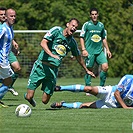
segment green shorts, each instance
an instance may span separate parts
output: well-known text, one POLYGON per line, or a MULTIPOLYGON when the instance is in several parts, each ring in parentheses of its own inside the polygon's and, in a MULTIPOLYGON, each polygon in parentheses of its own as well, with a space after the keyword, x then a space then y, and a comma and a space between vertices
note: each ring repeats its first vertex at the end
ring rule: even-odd
POLYGON ((103 51, 99 54, 91 54, 93 55, 90 54, 85 60, 86 65, 88 68, 92 68, 94 66, 95 62, 99 65, 106 63, 108 63, 107 59, 104 52, 103 51))
POLYGON ((12 51, 10 51, 9 56, 9 63, 12 64, 14 62, 18 61, 16 57, 12 51))
POLYGON ((54 91, 54 89, 56 85, 56 81, 58 69, 56 68, 52 68, 48 66, 43 64, 41 61, 37 60, 37 62, 36 60, 31 71, 29 79, 27 88, 33 90, 34 90, 42 84, 42 86, 41 90, 50 95, 52 95, 54 91))

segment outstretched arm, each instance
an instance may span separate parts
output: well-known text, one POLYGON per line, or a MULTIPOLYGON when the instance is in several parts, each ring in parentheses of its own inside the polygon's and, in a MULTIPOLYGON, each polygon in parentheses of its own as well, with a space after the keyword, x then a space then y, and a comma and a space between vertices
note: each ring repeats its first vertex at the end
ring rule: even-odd
POLYGON ((86 57, 88 56, 88 52, 86 50, 84 42, 84 38, 80 38, 80 41, 82 53, 83 56, 86 57))
POLYGON ((133 107, 128 107, 124 102, 120 95, 120 91, 118 90, 116 90, 114 94, 115 97, 118 102, 122 107, 123 108, 128 109, 133 107))
POLYGON ((80 56, 76 56, 76 58, 79 63, 84 69, 86 72, 87 73, 93 77, 95 78, 96 77, 95 74, 87 69, 83 59, 81 55, 80 56))
POLYGON ((103 39, 103 44, 106 49, 108 57, 111 58, 112 56, 111 52, 110 51, 108 46, 107 41, 106 39, 103 39))

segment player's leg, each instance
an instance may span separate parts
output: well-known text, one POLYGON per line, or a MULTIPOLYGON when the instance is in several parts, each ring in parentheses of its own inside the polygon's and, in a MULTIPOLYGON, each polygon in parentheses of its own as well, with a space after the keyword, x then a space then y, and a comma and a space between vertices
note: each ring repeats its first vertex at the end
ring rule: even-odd
POLYGON ((33 97, 34 97, 35 90, 33 90, 27 89, 27 93, 24 94, 24 98, 34 107, 36 106, 36 102, 33 97))
POLYGON ((4 79, 3 78, 3 83, 0 87, 0 101, 2 99, 8 90, 8 86, 10 85, 12 81, 11 77, 9 77, 4 79))
POLYGON ((65 91, 78 92, 84 92, 89 93, 95 96, 98 94, 98 87, 96 86, 86 86, 78 84, 74 85, 62 86, 56 86, 55 90, 56 88, 56 91, 65 91))
POLYGON ((46 74, 48 78, 51 74, 51 78, 49 78, 43 79, 42 87, 41 90, 43 91, 42 102, 45 104, 47 104, 49 101, 54 92, 55 87, 56 83, 56 76, 54 71, 49 72, 48 70, 45 74, 46 74), (55 78, 52 76, 54 73, 55 77, 55 78))
MULTIPOLYGON (((93 69, 93 68, 95 61, 95 56, 93 55, 89 55, 85 60, 86 68, 87 66, 88 70, 92 71, 93 69)), ((91 75, 87 74, 86 73, 84 78, 85 80, 85 85, 87 86, 91 86, 91 75)))
POLYGON ((86 73, 84 77, 85 81, 85 85, 90 86, 91 86, 91 75, 87 74, 86 73))
POLYGON ((101 108, 111 108, 111 106, 108 106, 105 102, 104 100, 98 100, 94 102, 90 102, 81 104, 80 108, 92 108, 96 109, 101 108))
POLYGON ((97 57, 97 59, 96 60, 99 65, 101 65, 100 79, 100 86, 104 86, 105 84, 106 79, 107 75, 108 67, 108 62, 105 56, 104 52, 101 52, 97 57))
POLYGON ((28 82, 27 89, 27 93, 24 94, 24 98, 34 107, 36 106, 36 103, 34 99, 33 99, 36 88, 42 83, 43 76, 41 72, 42 72, 42 66, 39 65, 42 65, 38 63, 40 62, 36 61, 33 66, 32 68, 28 82))
POLYGON ((96 106, 96 102, 95 101, 93 102, 82 103, 80 107, 81 108, 96 108, 94 109, 98 108, 96 106))
POLYGON ((105 84, 106 79, 107 77, 108 65, 109 64, 105 63, 101 65, 101 69, 102 69, 100 73, 100 86, 104 86, 105 84))
POLYGON ((77 84, 75 85, 61 86, 56 86, 55 91, 65 91, 78 92, 83 92, 84 91, 84 87, 86 86, 78 84, 77 84))
POLYGON ((2 85, 0 87, 0 104, 2 107, 6 107, 2 101, 1 102, 2 99, 5 95, 8 90, 10 83, 11 85, 12 80, 11 75, 12 77, 13 72, 11 68, 9 67, 11 66, 7 66, 3 68, 1 66, 0 71, 1 75, 0 73, 0 79, 4 79, 2 81, 2 85), (10 76, 9 74, 10 72, 10 76))
POLYGON ((15 82, 19 75, 21 69, 20 65, 18 61, 14 61, 16 62, 11 63, 11 65, 14 71, 14 75, 12 77, 13 81, 11 85, 12 88, 14 83, 15 82))
POLYGON ((83 104, 80 102, 68 103, 63 101, 62 102, 58 102, 60 103, 56 102, 51 104, 51 108, 62 108, 60 107, 69 108, 81 108, 79 107, 83 104))
POLYGON ((11 85, 9 86, 9 90, 13 95, 17 96, 18 94, 18 92, 14 90, 14 87, 13 86, 15 82, 19 75, 21 68, 19 63, 16 57, 13 52, 10 52, 9 57, 9 61, 13 70, 14 70, 14 74, 12 75, 12 79, 13 81, 11 85))
POLYGON ((2 98, 4 97, 8 90, 8 86, 7 86, 3 84, 0 86, 0 106, 3 107, 9 107, 2 102, 2 98))

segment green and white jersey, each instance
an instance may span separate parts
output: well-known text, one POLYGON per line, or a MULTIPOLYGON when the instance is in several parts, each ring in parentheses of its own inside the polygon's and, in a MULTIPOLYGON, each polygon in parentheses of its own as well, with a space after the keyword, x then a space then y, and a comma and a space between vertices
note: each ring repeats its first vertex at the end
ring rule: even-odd
POLYGON ((82 29, 80 35, 81 38, 84 38, 86 50, 90 53, 88 54, 99 54, 103 49, 102 41, 106 36, 106 35, 103 23, 99 22, 96 23, 98 24, 94 24, 92 21, 92 20, 89 21, 83 24, 82 29))
POLYGON ((38 58, 38 60, 44 61, 56 66, 59 67, 61 63, 63 58, 67 55, 67 53, 71 51, 73 56, 78 56, 80 55, 80 51, 79 51, 77 43, 73 37, 71 36, 65 37, 63 34, 63 28, 59 27, 56 26, 51 29, 45 34, 44 39, 46 39, 50 42, 48 42, 48 46, 50 50, 53 54, 58 55, 60 58, 60 60, 54 58, 50 56, 43 50, 41 52, 38 58))

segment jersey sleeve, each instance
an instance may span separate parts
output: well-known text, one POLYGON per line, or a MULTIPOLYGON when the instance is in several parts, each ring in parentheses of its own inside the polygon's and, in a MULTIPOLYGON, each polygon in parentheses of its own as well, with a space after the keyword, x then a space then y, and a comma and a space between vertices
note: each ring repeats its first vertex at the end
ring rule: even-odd
POLYGON ((118 84, 117 91, 118 89, 121 93, 123 90, 124 86, 126 83, 126 76, 122 77, 118 84))
POLYGON ((44 35, 44 39, 47 39, 48 41, 52 41, 56 35, 56 34, 60 27, 56 27, 58 26, 52 28, 44 35))
POLYGON ((87 28, 86 27, 87 23, 88 22, 84 23, 81 30, 80 37, 83 38, 85 37, 85 35, 87 28))
POLYGON ((103 27, 102 33, 102 37, 101 35, 102 39, 105 39, 107 35, 106 36, 106 31, 103 27))
POLYGON ((6 30, 5 29, 3 26, 0 26, 0 37, 1 39, 4 34, 6 30))

